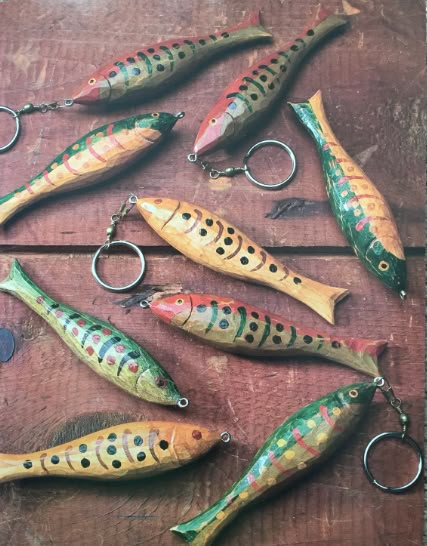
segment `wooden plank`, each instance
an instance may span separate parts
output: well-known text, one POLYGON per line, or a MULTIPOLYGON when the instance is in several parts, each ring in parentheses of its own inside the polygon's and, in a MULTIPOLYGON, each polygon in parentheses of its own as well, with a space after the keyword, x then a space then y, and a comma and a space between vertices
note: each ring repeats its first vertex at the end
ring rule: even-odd
MULTIPOLYGON (((73 357, 68 349, 42 320, 12 296, 0 293, 0 326, 12 329, 18 345, 13 359, 0 366, 0 443, 2 452, 23 452, 43 447, 54 429, 67 419, 88 412, 104 410, 128 413, 134 418, 173 419, 220 427, 231 432, 234 440, 193 465, 157 478, 120 484, 103 484, 59 479, 29 480, 0 486, 0 544, 57 544, 87 546, 116 544, 178 546, 181 542, 167 531, 170 526, 192 516, 217 499, 238 476, 270 432, 293 412, 322 394, 363 377, 349 369, 318 360, 293 358, 274 363, 264 359, 255 360, 224 354, 160 323, 149 311, 135 308, 128 313, 113 304, 118 296, 102 290, 90 276, 90 255, 75 253, 17 254, 0 256, 0 279, 4 276, 11 258, 17 256, 29 274, 53 297, 112 322, 152 352, 172 374, 183 394, 192 400, 188 411, 180 412, 136 400, 101 379, 73 357)), ((361 468, 362 451, 369 438, 384 430, 398 430, 397 415, 378 393, 368 417, 344 447, 320 469, 292 488, 242 515, 216 542, 217 546, 270 545, 373 546, 421 544, 423 501, 422 484, 402 496, 384 494, 369 483, 361 468)), ((353 296, 338 306, 338 327, 329 326, 307 308, 274 291, 227 278, 189 262, 182 257, 149 252, 146 283, 167 283, 179 281, 192 290, 231 295, 309 325, 322 327, 325 331, 388 339, 389 348, 381 360, 383 369, 412 418, 411 435, 420 442, 423 434, 424 387, 423 326, 424 263, 422 257, 409 258, 410 293, 406 302, 402 302, 364 270, 356 258, 329 256, 285 256, 291 266, 329 282, 348 286, 353 296)), ((405 451, 392 449, 381 454, 391 472, 386 475, 397 482, 407 476, 405 451)), ((117 282, 136 265, 131 256, 111 256, 108 265, 109 280, 117 282)))
MULTIPOLYGON (((256 134, 249 135, 231 152, 220 152, 212 156, 221 166, 238 165, 245 150, 261 138, 279 138, 289 143, 297 155, 298 173, 291 186, 280 192, 262 192, 241 177, 213 182, 200 170, 186 160, 199 125, 221 91, 231 79, 272 47, 265 45, 231 53, 190 78, 172 92, 140 105, 113 111, 90 111, 80 106, 59 113, 35 114, 23 118, 24 130, 19 144, 0 159, 0 194, 11 191, 42 170, 49 160, 80 136, 109 121, 143 111, 187 111, 187 117, 178 124, 172 137, 158 152, 113 182, 41 203, 24 212, 0 232, 0 245, 95 245, 102 242, 108 219, 129 192, 178 198, 199 204, 218 213, 233 222, 264 246, 313 247, 348 246, 330 212, 318 159, 312 143, 283 101, 256 134), (275 200, 289 197, 301 198, 310 202, 283 220, 265 219, 275 200)), ((336 134, 350 153, 360 161, 392 205, 405 246, 424 246, 423 222, 424 140, 425 113, 423 109, 424 31, 424 4, 420 2, 365 0, 346 1, 330 0, 327 7, 333 12, 361 12, 352 16, 351 29, 328 43, 308 60, 286 95, 294 100, 306 99, 319 88, 323 89, 326 108, 336 134)), ((40 3, 27 1, 0 4, 0 102, 18 108, 28 101, 38 102, 68 96, 80 81, 115 54, 168 37, 200 33, 236 23, 244 14, 257 7, 255 0, 237 0, 233 2, 201 0, 195 10, 190 1, 171 6, 165 0, 144 6, 144 10, 129 0, 108 0, 90 9, 51 0, 40 3)), ((263 22, 274 32, 276 48, 297 34, 305 25, 315 7, 311 0, 268 3, 262 6, 263 22)), ((122 235, 141 245, 165 245, 162 241, 141 223, 136 213, 119 229, 122 235)), ((287 159, 268 150, 255 160, 257 170, 264 176, 277 178, 288 169, 287 159)), ((5 142, 12 129, 12 121, 3 114, 0 126, 0 142, 5 142)))

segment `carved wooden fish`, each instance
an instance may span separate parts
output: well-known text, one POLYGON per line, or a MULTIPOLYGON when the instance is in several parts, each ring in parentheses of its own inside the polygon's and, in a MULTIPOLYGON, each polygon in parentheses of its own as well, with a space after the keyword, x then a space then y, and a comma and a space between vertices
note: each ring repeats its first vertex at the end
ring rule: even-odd
POLYGON ((8 276, 0 285, 0 291, 14 295, 45 320, 68 346, 76 356, 98 374, 134 396, 148 401, 165 405, 177 405, 182 408, 188 405, 188 400, 181 397, 173 380, 155 359, 132 339, 110 324, 67 305, 58 303, 41 290, 26 274, 16 259, 13 264, 8 276))
MULTIPOLYGON (((224 351, 255 356, 270 356, 279 357, 297 354, 318 356, 345 365, 374 377, 379 376, 378 357, 387 345, 386 341, 329 335, 301 325, 260 308, 228 297, 196 293, 186 294, 179 294, 164 296, 155 293, 148 301, 151 311, 165 322, 183 330, 224 351)), ((126 307, 126 300, 120 304, 126 307)), ((135 301, 135 295, 130 299, 135 301)))
POLYGON ((288 103, 314 140, 320 156, 328 194, 332 209, 340 227, 355 252, 367 269, 375 275, 385 284, 405 297, 406 293, 406 262, 403 247, 393 215, 385 199, 365 173, 352 159, 339 143, 328 122, 323 106, 321 92, 319 91, 305 103, 288 103))
POLYGON ((143 98, 159 92, 195 70, 213 56, 221 52, 227 51, 233 47, 263 39, 271 39, 271 34, 261 25, 258 11, 254 11, 240 23, 225 30, 206 35, 168 40, 133 50, 111 61, 92 74, 72 96, 74 102, 82 104, 109 103, 130 98, 143 98))
POLYGON ((183 466, 205 454, 221 440, 221 434, 198 425, 170 422, 147 422, 125 423, 107 428, 54 447, 33 453, 21 454, 0 454, 0 483, 24 478, 58 476, 62 477, 104 480, 118 480, 150 476, 183 466))
POLYGON ((214 106, 207 115, 201 125, 194 144, 194 153, 199 155, 227 145, 237 140, 250 130, 281 97, 286 87, 292 80, 303 59, 327 37, 338 29, 343 28, 349 20, 344 16, 330 15, 326 10, 321 9, 312 23, 294 40, 279 50, 273 51, 240 74, 223 92, 214 106))
POLYGON ((334 323, 334 305, 348 294, 348 290, 325 285, 294 272, 265 251, 235 227, 209 211, 193 204, 166 198, 144 198, 138 200, 137 205, 139 211, 147 222, 161 237, 187 257, 214 270, 240 279, 270 286, 295 298, 304 303, 332 324, 334 323))
POLYGON ((82 137, 67 148, 58 156, 40 173, 28 182, 6 195, 0 198, 0 225, 4 223, 23 208, 52 194, 68 191, 92 185, 112 176, 132 163, 160 142, 171 130, 179 118, 183 117, 183 112, 176 115, 166 113, 154 113, 134 116, 97 128, 82 137))
POLYGON ((175 526, 171 530, 186 541, 196 546, 206 546, 212 543, 221 530, 233 520, 243 508, 270 491, 274 487, 278 485, 286 486, 306 474, 308 470, 322 462, 342 444, 352 432, 367 410, 376 390, 376 383, 354 383, 330 393, 296 412, 273 432, 257 453, 239 480, 237 480, 221 499, 201 514, 186 522, 175 526))

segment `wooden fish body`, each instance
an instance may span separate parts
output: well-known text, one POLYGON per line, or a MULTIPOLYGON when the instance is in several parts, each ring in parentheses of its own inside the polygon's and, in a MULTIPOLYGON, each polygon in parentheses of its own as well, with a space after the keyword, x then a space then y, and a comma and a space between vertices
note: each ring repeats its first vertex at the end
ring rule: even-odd
POLYGON ((201 514, 186 522, 175 526, 171 530, 186 541, 196 546, 206 546, 212 543, 221 530, 237 516, 240 510, 278 485, 286 486, 302 476, 314 466, 324 461, 351 433, 367 410, 375 392, 376 386, 373 382, 352 384, 330 393, 296 412, 273 432, 255 456, 239 480, 234 483, 221 499, 201 514))
POLYGON ((205 294, 193 293, 154 297, 149 304, 151 311, 166 323, 181 329, 220 349, 234 353, 258 356, 272 356, 277 357, 295 355, 312 355, 322 357, 345 365, 374 377, 380 375, 378 367, 378 357, 387 345, 385 341, 333 336, 297 324, 265 310, 231 298, 205 294))
POLYGON ((183 114, 154 113, 133 116, 95 129, 78 140, 67 148, 48 165, 43 171, 19 188, 0 198, 0 226, 19 211, 31 204, 52 194, 89 186, 109 178, 135 161, 157 144, 168 134, 183 114))
POLYGON ((239 139, 255 125, 259 123, 261 119, 282 96, 286 86, 292 81, 303 59, 329 35, 347 24, 346 16, 330 15, 324 10, 320 10, 314 21, 292 42, 278 51, 273 51, 240 74, 223 92, 202 123, 196 138, 194 146, 194 153, 199 155, 227 145, 239 139))
POLYGON ((253 42, 264 38, 271 39, 271 35, 260 23, 259 12, 255 11, 240 23, 226 30, 207 35, 170 40, 150 45, 137 50, 133 50, 110 62, 92 74, 72 96, 74 102, 82 104, 109 103, 136 98, 143 98, 160 92, 168 86, 172 85, 189 73, 193 73, 200 65, 204 65, 211 57, 239 45, 253 42))
POLYGON ((406 294, 406 262, 403 247, 393 215, 385 199, 365 173, 352 159, 339 143, 328 122, 323 106, 321 92, 319 91, 305 103, 288 103, 314 140, 320 156, 328 195, 334 214, 342 231, 365 267, 380 279, 387 286, 400 293, 403 298, 406 294))
POLYGON ((183 466, 205 454, 220 441, 220 433, 211 431, 198 425, 170 422, 148 422, 127 423, 107 428, 54 447, 28 454, 0 454, 0 483, 24 478, 56 476, 72 478, 107 480, 117 480, 150 476, 183 466))
POLYGON ((209 211, 193 204, 166 198, 144 198, 138 200, 137 205, 139 211, 150 226, 166 241, 187 257, 216 271, 244 280, 270 286, 295 298, 304 303, 332 324, 334 323, 334 305, 348 294, 347 290, 325 285, 294 272, 265 251, 235 227, 209 211))
POLYGON ((166 405, 188 405, 187 399, 182 399, 173 380, 155 359, 132 339, 110 324, 67 305, 58 303, 41 290, 26 274, 16 259, 7 277, 0 285, 0 290, 13 295, 22 301, 48 323, 79 359, 85 363, 98 374, 134 396, 148 401, 166 405))

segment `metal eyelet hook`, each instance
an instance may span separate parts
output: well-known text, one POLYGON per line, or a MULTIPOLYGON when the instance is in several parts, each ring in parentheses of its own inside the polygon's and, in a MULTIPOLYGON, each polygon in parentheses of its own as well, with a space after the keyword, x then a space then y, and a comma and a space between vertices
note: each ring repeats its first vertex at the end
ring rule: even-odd
POLYGON ((370 481, 381 490, 393 493, 400 493, 405 491, 415 484, 421 475, 423 467, 423 453, 417 442, 406 433, 410 423, 409 416, 402 409, 402 400, 395 396, 393 388, 387 379, 383 377, 376 377, 374 380, 375 385, 380 389, 387 401, 399 415, 399 419, 402 429, 401 433, 396 431, 380 433, 371 440, 366 447, 363 458, 363 467, 370 481), (418 468, 413 478, 407 483, 401 486, 395 487, 384 485, 375 479, 369 466, 369 455, 373 447, 379 443, 390 438, 396 439, 410 446, 416 453, 418 460, 418 468))
POLYGON ((295 155, 289 146, 280 141, 274 140, 263 140, 250 148, 243 158, 243 167, 229 167, 222 171, 214 168, 206 161, 200 160, 195 152, 187 156, 190 162, 200 164, 203 170, 208 170, 210 178, 215 180, 221 177, 233 177, 238 174, 245 174, 248 180, 258 186, 266 190, 279 190, 289 183, 292 179, 296 171, 296 160, 295 155), (249 160, 256 150, 268 146, 275 146, 280 148, 287 152, 291 159, 292 164, 290 173, 285 179, 275 184, 266 184, 256 179, 252 173, 248 164, 249 160))
POLYGON ((72 106, 74 103, 73 99, 64 99, 61 101, 54 101, 37 105, 30 103, 25 104, 22 108, 16 111, 5 106, 0 106, 0 111, 3 111, 11 115, 15 120, 16 126, 15 133, 10 142, 0 148, 0 153, 4 153, 14 146, 19 137, 21 129, 21 116, 25 114, 30 114, 37 111, 45 114, 48 111, 72 106))

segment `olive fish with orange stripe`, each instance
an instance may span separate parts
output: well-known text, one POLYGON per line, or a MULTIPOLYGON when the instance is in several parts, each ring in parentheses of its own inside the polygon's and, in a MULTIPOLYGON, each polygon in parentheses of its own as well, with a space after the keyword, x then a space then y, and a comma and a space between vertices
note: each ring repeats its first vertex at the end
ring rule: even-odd
POLYGON ((10 218, 26 207, 54 193, 64 192, 98 183, 116 174, 137 160, 160 142, 171 131, 175 124, 185 114, 151 113, 134 116, 99 127, 85 135, 69 146, 60 154, 39 174, 15 190, 0 198, 0 225, 4 224, 10 218))

